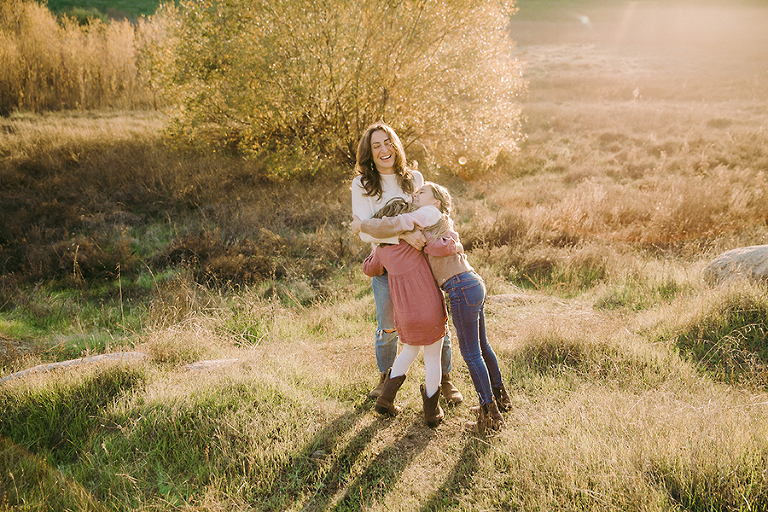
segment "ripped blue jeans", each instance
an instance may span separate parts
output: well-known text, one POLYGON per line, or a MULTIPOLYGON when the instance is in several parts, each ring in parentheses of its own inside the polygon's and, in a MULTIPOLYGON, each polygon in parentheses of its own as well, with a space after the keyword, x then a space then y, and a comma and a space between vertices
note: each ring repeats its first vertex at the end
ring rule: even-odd
MULTIPOLYGON (((380 373, 386 373, 396 359, 398 348, 398 336, 395 327, 393 308, 388 283, 388 274, 372 277, 372 287, 376 309, 377 327, 375 333, 375 351, 377 365, 380 373)), ((448 373, 452 370, 451 355, 451 342, 450 329, 446 328, 441 357, 442 374, 448 373)))

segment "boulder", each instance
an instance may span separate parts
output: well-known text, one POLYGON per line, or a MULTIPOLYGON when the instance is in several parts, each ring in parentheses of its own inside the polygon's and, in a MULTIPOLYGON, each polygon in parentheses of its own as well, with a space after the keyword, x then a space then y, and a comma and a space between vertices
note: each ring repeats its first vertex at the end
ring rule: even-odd
POLYGON ((58 362, 41 364, 6 376, 0 379, 0 384, 6 381, 34 373, 46 372, 62 368, 74 367, 86 364, 104 362, 104 361, 129 362, 141 361, 150 357, 148 354, 137 352, 117 352, 111 353, 70 360, 58 362))
POLYGON ((768 282, 768 245, 760 245, 729 250, 719 255, 704 268, 703 277, 708 284, 714 285, 728 281, 742 279, 760 282, 768 282))

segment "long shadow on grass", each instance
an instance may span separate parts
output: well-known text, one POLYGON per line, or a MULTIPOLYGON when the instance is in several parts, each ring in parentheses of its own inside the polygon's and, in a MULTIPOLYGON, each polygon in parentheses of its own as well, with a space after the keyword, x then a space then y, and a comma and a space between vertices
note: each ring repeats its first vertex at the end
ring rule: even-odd
POLYGON ((269 498, 269 504, 262 499, 259 505, 265 510, 283 510, 289 506, 289 501, 299 501, 302 495, 313 494, 308 503, 304 506, 304 510, 323 510, 329 501, 343 484, 350 470, 367 445, 381 427, 380 422, 376 422, 370 426, 363 429, 353 438, 335 458, 335 462, 328 470, 322 462, 339 449, 338 445, 345 432, 353 430, 355 426, 372 408, 372 403, 366 402, 359 405, 351 412, 337 418, 320 431, 317 435, 286 462, 275 478, 272 487, 275 492, 269 498))
POLYGON ((349 487, 345 494, 332 510, 338 511, 347 510, 360 510, 369 507, 373 501, 382 497, 392 490, 399 477, 408 465, 418 454, 422 452, 433 438, 435 434, 432 429, 427 429, 426 436, 424 427, 417 422, 412 425, 405 434, 382 452, 373 460, 353 485, 349 487))
POLYGON ((471 436, 465 444, 461 454, 456 464, 446 478, 443 484, 422 508, 422 512, 434 512, 452 508, 458 505, 457 497, 461 496, 466 490, 472 487, 473 477, 480 467, 479 461, 488 450, 490 446, 488 442, 471 436))
POLYGON ((305 505, 303 509, 305 512, 325 510, 334 496, 345 484, 352 468, 360 455, 382 427, 381 422, 377 421, 361 430, 346 446, 337 456, 335 462, 316 487, 315 493, 305 505))

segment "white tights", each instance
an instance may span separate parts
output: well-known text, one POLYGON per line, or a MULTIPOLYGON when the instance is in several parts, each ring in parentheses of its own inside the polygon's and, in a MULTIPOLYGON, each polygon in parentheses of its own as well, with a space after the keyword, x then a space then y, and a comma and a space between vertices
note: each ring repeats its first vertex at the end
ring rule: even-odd
MULTIPOLYGON (((427 396, 430 397, 437 391, 442 378, 441 357, 443 338, 431 344, 424 346, 425 380, 425 384, 427 396)), ((416 346, 403 344, 403 348, 392 365, 390 376, 392 378, 406 374, 413 362, 419 354, 421 346, 416 346)))

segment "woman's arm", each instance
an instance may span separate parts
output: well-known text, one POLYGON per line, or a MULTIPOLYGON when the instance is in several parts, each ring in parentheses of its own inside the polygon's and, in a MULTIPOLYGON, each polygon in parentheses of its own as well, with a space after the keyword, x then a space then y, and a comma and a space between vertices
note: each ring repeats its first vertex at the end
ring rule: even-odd
MULTIPOLYGON (((351 197, 352 215, 362 220, 369 219, 376 213, 375 207, 376 205, 374 199, 364 195, 365 192, 360 181, 359 175, 353 181, 351 188, 351 197)), ((362 241, 376 244, 383 243, 397 244, 399 241, 397 236, 383 237, 378 238, 366 233, 359 232, 362 241)))

